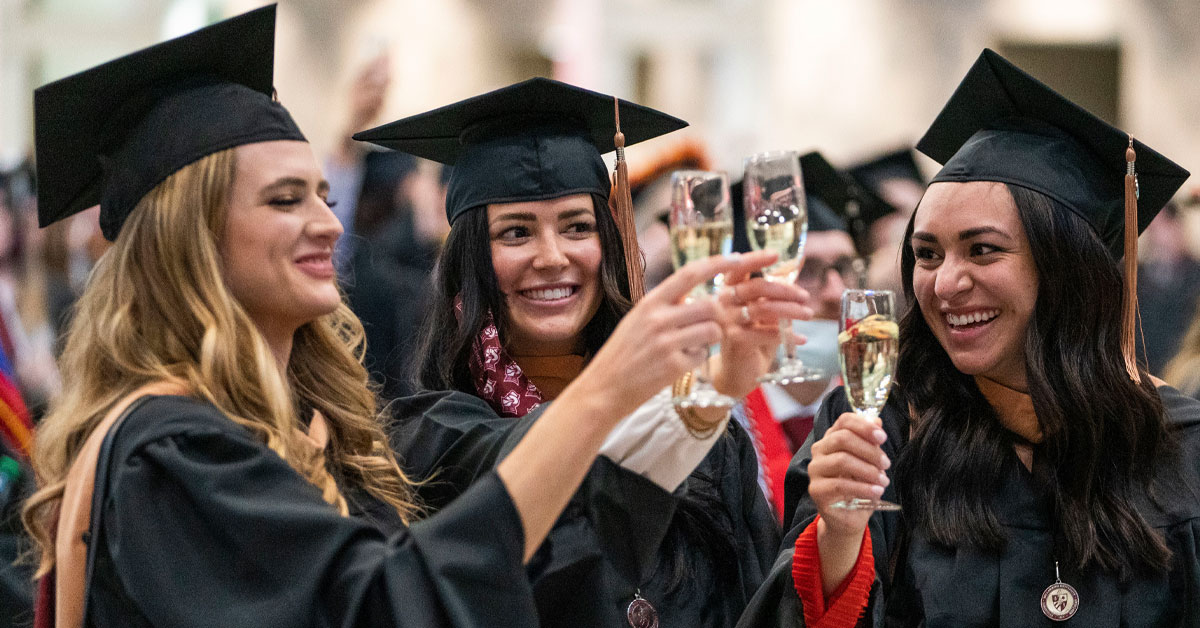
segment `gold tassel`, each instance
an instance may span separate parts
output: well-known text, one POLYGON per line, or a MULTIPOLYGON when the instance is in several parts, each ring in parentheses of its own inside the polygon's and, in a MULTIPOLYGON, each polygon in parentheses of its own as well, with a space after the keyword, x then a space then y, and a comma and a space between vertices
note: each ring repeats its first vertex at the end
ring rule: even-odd
POLYGON ((1123 304, 1121 344, 1126 368, 1132 380, 1140 384, 1141 378, 1137 362, 1135 338, 1138 315, 1137 284, 1138 250, 1138 185, 1135 167, 1136 155, 1133 145, 1133 139, 1130 134, 1126 154, 1127 168, 1124 184, 1124 215, 1125 221, 1124 244, 1124 266, 1125 274, 1123 304))
POLYGON ((645 293, 644 278, 644 263, 638 243, 629 184, 629 176, 624 154, 625 138, 620 129, 619 108, 619 100, 614 96, 615 129, 614 143, 616 148, 616 161, 612 194, 610 196, 610 209, 621 237, 625 260, 631 300, 636 304, 645 293))

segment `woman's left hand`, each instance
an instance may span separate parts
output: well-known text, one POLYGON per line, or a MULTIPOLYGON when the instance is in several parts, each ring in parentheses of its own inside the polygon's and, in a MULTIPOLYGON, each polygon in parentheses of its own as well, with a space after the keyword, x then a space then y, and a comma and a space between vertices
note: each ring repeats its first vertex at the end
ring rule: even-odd
MULTIPOLYGON (((759 377, 767 372, 772 363, 780 341, 779 320, 811 319, 813 312, 808 306, 809 294, 794 284, 773 283, 761 278, 727 277, 718 299, 723 337, 718 355, 714 356, 710 365, 714 387, 723 394, 740 399, 757 387, 759 377)), ((793 336, 793 342, 803 342, 803 339, 793 336)))

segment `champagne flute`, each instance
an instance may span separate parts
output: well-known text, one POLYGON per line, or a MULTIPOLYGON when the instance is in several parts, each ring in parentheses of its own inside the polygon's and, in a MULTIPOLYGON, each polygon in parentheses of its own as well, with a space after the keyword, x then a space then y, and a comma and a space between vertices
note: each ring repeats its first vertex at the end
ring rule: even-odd
MULTIPOLYGON (((776 263, 764 270, 762 275, 769 281, 784 283, 795 283, 801 266, 807 231, 807 210, 798 156, 794 151, 774 151, 754 155, 746 159, 743 183, 745 216, 748 237, 752 250, 773 250, 779 255, 776 263)), ((795 354, 795 348, 792 342, 792 320, 780 320, 780 343, 774 368, 759 378, 760 381, 784 385, 819 380, 826 376, 823 371, 806 366, 795 354)))
MULTIPOLYGON (((690 170, 673 172, 671 180, 672 198, 669 224, 673 265, 677 269, 689 262, 715 255, 727 255, 731 253, 733 232, 728 178, 725 173, 690 170)), ((720 393, 712 386, 707 358, 693 374, 693 384, 688 394, 674 398, 672 402, 681 407, 732 407, 737 400, 720 393)), ((688 299, 713 298, 724 281, 721 274, 696 287, 688 299)), ((711 347, 705 347, 706 356, 711 357, 711 347)))
MULTIPOLYGON (((848 289, 843 293, 839 326, 839 357, 846 395, 854 411, 877 425, 881 425, 880 412, 886 402, 892 383, 899 350, 898 327, 894 313, 894 294, 890 291, 882 290, 848 289)), ((887 501, 858 498, 851 498, 834 503, 832 507, 850 510, 899 510, 901 506, 887 501)))

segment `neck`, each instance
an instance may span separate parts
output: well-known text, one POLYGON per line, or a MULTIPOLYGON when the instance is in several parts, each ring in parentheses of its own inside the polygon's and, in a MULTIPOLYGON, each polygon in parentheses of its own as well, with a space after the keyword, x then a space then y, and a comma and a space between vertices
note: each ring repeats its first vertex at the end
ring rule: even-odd
POLYGON ((981 376, 976 376, 975 381, 980 391, 996 412, 999 419, 1004 427, 1029 443, 1038 444, 1043 438, 1041 427, 1033 407, 1032 400, 1026 391, 1010 387, 1000 382, 981 376))
POLYGON ((297 328, 284 325, 278 326, 270 326, 255 322, 276 362, 281 374, 286 372, 293 344, 294 335, 297 328))

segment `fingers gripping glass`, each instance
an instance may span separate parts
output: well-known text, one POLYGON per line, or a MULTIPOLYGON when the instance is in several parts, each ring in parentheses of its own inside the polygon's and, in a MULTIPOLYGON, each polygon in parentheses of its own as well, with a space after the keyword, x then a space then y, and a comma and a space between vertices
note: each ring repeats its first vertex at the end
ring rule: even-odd
MULTIPOLYGON (((881 427, 880 412, 886 402, 892 383, 899 348, 898 329, 894 311, 894 296, 892 291, 851 289, 843 293, 839 326, 839 357, 845 390, 850 404, 857 414, 881 427)), ((832 504, 834 508, 853 510, 900 510, 899 506, 888 501, 859 498, 849 498, 832 504)))
MULTIPOLYGON (((776 151, 753 155, 746 160, 743 183, 747 233, 751 247, 755 250, 773 250, 779 255, 776 263, 764 270, 763 277, 769 281, 784 283, 795 283, 800 271, 807 232, 807 210, 798 156, 792 151, 776 151)), ((785 319, 780 321, 780 343, 774 368, 758 380, 782 385, 824 379, 825 372, 805 366, 795 355, 795 348, 792 342, 792 321, 785 319)))
MULTIPOLYGON (((677 269, 690 262, 716 255, 729 255, 732 251, 732 216, 728 178, 724 173, 699 171, 676 171, 671 177, 672 199, 669 224, 673 265, 677 269)), ((693 374, 693 383, 690 392, 673 400, 679 407, 732 407, 736 400, 717 391, 712 385, 706 358, 693 374)), ((699 286, 689 295, 688 299, 714 298, 723 281, 723 275, 716 275, 713 279, 699 286)), ((711 347, 705 346, 706 357, 711 357, 711 347)))

